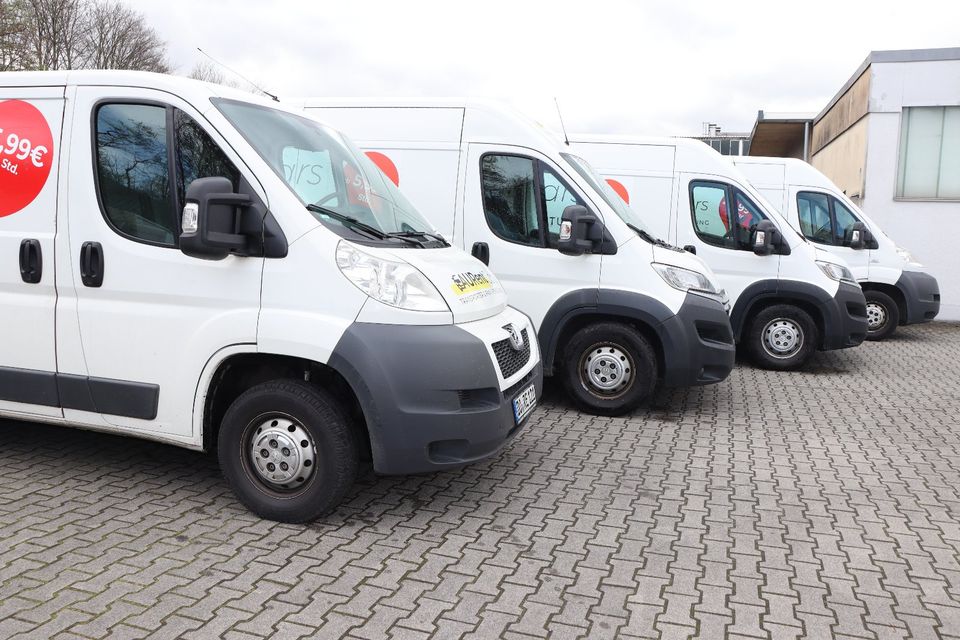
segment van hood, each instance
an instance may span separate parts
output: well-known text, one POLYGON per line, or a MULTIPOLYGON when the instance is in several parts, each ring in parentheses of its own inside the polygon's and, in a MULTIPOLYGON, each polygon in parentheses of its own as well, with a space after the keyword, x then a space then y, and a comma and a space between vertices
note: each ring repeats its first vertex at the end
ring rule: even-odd
POLYGON ((398 260, 405 261, 419 270, 433 283, 453 313, 454 323, 470 322, 487 318, 503 311, 507 305, 507 296, 502 286, 486 265, 459 249, 452 247, 438 249, 401 249, 384 251, 398 260))

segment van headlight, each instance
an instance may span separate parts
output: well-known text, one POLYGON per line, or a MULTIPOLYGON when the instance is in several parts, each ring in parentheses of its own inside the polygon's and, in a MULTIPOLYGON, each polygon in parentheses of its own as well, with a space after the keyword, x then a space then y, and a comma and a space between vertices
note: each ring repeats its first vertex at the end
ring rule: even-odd
POLYGON ((669 286, 682 291, 687 291, 719 299, 723 294, 716 288, 711 280, 703 273, 671 265, 659 263, 652 263, 653 267, 669 286))
POLYGON ((816 261, 817 265, 824 274, 829 278, 835 281, 841 281, 859 285, 858 284, 849 268, 835 263, 820 261, 816 261))
POLYGON ((348 280, 370 297, 390 306, 413 311, 450 311, 448 306, 435 286, 418 270, 408 263, 384 259, 365 252, 348 242, 341 240, 337 246, 336 259, 338 267, 348 280))

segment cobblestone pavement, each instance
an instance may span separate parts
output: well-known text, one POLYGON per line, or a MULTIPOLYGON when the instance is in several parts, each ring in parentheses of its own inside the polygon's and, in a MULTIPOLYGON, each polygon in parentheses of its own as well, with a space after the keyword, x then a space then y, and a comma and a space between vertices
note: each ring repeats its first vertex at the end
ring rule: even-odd
POLYGON ((0 424, 0 635, 39 638, 462 638, 738 638, 927 638, 960 636, 960 325, 938 324, 903 329, 893 341, 818 356, 806 372, 779 375, 740 365, 723 385, 660 394, 653 408, 627 419, 594 418, 572 411, 554 391, 527 430, 499 458, 455 472, 403 478, 364 478, 345 506, 326 520, 302 527, 255 519, 233 499, 210 456, 130 439, 16 422, 0 424))

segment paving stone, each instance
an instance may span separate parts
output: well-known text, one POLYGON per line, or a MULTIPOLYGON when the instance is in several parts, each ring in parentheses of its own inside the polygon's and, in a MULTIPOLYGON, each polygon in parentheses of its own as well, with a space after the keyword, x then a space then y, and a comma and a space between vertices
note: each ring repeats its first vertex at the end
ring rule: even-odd
POLYGON ((552 382, 529 426, 496 458, 446 473, 399 478, 364 475, 342 506, 324 520, 301 526, 262 521, 239 506, 210 456, 144 441, 35 424, 0 421, 0 637, 65 638, 399 638, 629 638, 960 638, 960 324, 936 323, 901 329, 892 340, 817 355, 803 371, 777 374, 740 364, 721 385, 658 392, 648 408, 618 419, 590 416, 575 412, 552 382))

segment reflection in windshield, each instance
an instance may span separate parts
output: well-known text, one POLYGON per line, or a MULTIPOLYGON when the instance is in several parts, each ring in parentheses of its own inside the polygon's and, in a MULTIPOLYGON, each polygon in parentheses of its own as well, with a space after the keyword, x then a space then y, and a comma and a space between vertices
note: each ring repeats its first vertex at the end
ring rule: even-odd
POLYGON ((324 223, 344 230, 351 227, 336 219, 346 216, 386 233, 409 232, 432 232, 434 228, 415 209, 372 161, 338 133, 308 118, 268 107, 230 100, 214 100, 218 108, 305 205, 316 205, 340 215, 336 216, 325 215, 320 209, 312 209, 312 213, 324 223))
POLYGON ((566 153, 559 154, 574 168, 581 177, 585 180, 602 196, 604 200, 625 223, 645 232, 651 237, 657 238, 639 215, 625 203, 622 199, 596 171, 592 166, 580 157, 566 153))

